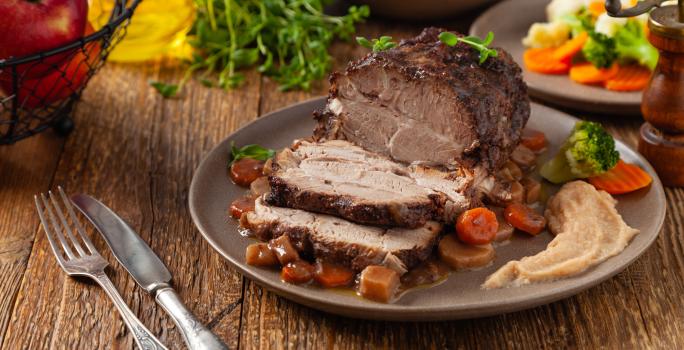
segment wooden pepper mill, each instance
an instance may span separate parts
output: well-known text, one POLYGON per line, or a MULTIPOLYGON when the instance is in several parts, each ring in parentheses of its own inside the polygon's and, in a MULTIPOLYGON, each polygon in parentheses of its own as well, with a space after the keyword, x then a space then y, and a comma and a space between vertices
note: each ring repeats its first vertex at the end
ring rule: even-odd
POLYGON ((638 150, 649 160, 656 170, 663 183, 668 186, 684 187, 684 0, 679 0, 677 5, 661 6, 664 0, 648 0, 639 2, 636 6, 628 9, 620 9, 620 0, 606 0, 606 8, 609 15, 617 17, 631 17, 650 11, 648 25, 650 30, 649 41, 659 50, 660 56, 657 66, 650 81, 643 94, 641 110, 646 122, 641 126, 638 150))

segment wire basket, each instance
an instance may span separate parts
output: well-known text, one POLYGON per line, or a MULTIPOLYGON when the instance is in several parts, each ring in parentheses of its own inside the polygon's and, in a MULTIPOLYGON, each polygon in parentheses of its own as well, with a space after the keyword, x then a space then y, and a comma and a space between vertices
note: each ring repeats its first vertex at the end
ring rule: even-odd
POLYGON ((135 9, 142 0, 114 0, 113 8, 106 23, 98 30, 91 33, 86 32, 86 36, 63 46, 47 51, 27 56, 0 60, 0 145, 10 144, 45 130, 51 127, 64 136, 71 131, 74 125, 70 115, 75 102, 80 98, 81 93, 90 79, 105 62, 110 52, 122 39, 135 9))

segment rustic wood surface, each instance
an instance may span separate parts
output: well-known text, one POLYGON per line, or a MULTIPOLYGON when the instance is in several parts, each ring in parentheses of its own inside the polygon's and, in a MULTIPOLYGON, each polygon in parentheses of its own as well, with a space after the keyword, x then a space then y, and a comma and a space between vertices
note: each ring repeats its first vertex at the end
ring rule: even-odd
MULTIPOLYGON (((526 311, 482 319, 428 323, 400 323, 354 320, 322 313, 280 298, 241 276, 204 241, 190 219, 187 203, 188 189, 194 169, 211 148, 237 128, 270 111, 325 93, 325 82, 310 92, 278 92, 276 84, 250 71, 245 86, 233 91, 211 90, 191 81, 180 99, 164 100, 147 85, 148 80, 178 81, 183 70, 168 59, 149 64, 131 65, 108 64, 90 83, 75 113, 76 129, 66 140, 48 132, 0 150, 0 343, 3 349, 133 349, 134 343, 107 296, 92 283, 65 277, 52 255, 32 203, 33 194, 63 185, 69 193, 86 192, 102 199, 128 220, 164 261, 173 274, 178 292, 197 316, 233 348, 324 348, 347 349, 372 348, 658 348, 667 349, 684 348, 684 190, 667 188, 668 213, 664 227, 656 243, 628 269, 603 284, 565 300, 526 311)), ((183 348, 182 340, 171 320, 116 262, 97 235, 94 240, 112 266, 109 275, 134 312, 169 348, 183 348)), ((361 27, 361 34, 374 37, 382 33, 400 37, 416 34, 422 25, 372 21, 361 27)), ((598 118, 618 137, 635 147, 640 120, 607 116, 598 118)), ((364 53, 363 49, 340 42, 333 47, 338 69, 347 61, 364 53)), ((464 31, 476 13, 441 25, 464 31)))

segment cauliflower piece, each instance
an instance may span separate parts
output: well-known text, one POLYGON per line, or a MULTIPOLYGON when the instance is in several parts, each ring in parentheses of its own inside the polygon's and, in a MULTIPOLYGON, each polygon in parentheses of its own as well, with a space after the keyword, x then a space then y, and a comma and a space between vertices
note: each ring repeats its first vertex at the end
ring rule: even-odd
POLYGON ((595 32, 600 33, 612 38, 618 30, 626 25, 628 18, 618 18, 609 16, 607 13, 602 13, 597 19, 595 25, 595 32))
POLYGON ((585 1, 587 0, 552 0, 546 7, 547 20, 550 22, 555 22, 561 19, 563 16, 576 14, 580 11, 586 6, 585 1))
POLYGON ((556 47, 561 45, 569 39, 571 27, 562 21, 555 21, 557 22, 545 23, 534 23, 530 28, 526 37, 522 40, 523 46, 535 48, 541 48, 556 47))

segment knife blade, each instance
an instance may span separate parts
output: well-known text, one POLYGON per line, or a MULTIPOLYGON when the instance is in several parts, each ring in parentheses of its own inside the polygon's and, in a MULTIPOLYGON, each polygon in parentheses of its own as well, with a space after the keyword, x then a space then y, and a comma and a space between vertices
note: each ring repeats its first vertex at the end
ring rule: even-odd
POLYGON ((171 286, 172 277, 170 272, 160 259, 129 225, 108 207, 96 199, 84 194, 79 194, 71 197, 71 201, 79 210, 97 229, 103 237, 117 259, 141 287, 154 296, 156 300, 172 318, 183 335, 187 345, 191 349, 227 349, 225 344, 201 324, 185 306, 178 295, 171 286))

